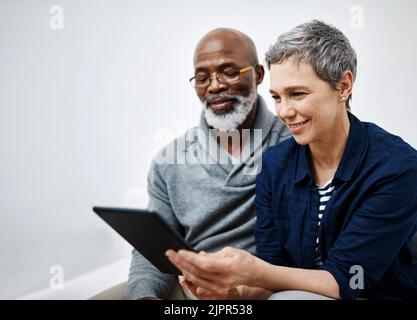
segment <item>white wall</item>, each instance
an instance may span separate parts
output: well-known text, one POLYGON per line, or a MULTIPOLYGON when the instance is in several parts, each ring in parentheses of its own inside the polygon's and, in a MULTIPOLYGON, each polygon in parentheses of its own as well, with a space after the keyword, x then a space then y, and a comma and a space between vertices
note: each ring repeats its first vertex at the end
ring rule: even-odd
MULTIPOLYGON (((255 40, 260 58, 278 35, 299 23, 318 17, 337 26, 349 37, 358 54, 359 67, 352 109, 361 119, 377 123, 417 147, 415 84, 417 48, 416 0, 272 1, 215 0, 205 1, 156 1, 0 0, 0 285, 0 298, 20 297, 48 287, 50 278, 49 270, 52 265, 63 265, 65 280, 77 277, 128 256, 130 248, 92 213, 91 207, 95 204, 142 206, 146 201, 146 174, 153 154, 164 139, 174 137, 197 123, 200 107, 188 80, 193 72, 192 61, 193 49, 199 38, 209 30, 219 26, 236 28, 245 32, 255 40), (64 8, 64 30, 50 29, 49 7, 57 4, 64 8), (361 5, 364 11, 364 29, 356 29, 350 10, 353 5, 361 5)), ((269 75, 260 90, 274 109, 267 93, 269 75)))

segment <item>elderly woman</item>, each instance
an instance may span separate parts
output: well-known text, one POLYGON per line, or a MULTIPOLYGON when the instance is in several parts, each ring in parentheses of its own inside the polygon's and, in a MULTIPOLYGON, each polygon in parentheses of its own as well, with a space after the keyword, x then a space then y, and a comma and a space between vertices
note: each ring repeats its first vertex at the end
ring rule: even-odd
POLYGON ((270 92, 275 102, 276 112, 292 133, 292 138, 272 148, 264 155, 262 171, 257 178, 256 197, 257 226, 256 230, 257 256, 230 247, 216 253, 168 252, 168 257, 184 273, 182 284, 199 298, 289 298, 291 293, 294 298, 332 298, 336 299, 377 298, 417 298, 417 264, 412 239, 417 230, 417 152, 400 138, 389 133, 372 123, 361 122, 350 111, 349 103, 356 74, 356 55, 347 38, 337 29, 322 22, 315 20, 301 25, 282 35, 266 54, 271 80, 270 92))

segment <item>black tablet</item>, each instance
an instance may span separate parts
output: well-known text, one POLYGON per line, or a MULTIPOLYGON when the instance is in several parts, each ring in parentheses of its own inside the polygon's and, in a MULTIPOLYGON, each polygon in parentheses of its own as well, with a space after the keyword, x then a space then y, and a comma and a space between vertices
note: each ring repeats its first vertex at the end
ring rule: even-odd
POLYGON ((95 212, 147 259, 162 272, 175 275, 180 275, 181 273, 169 260, 164 254, 168 249, 172 249, 176 251, 180 249, 193 250, 185 241, 182 237, 169 227, 158 214, 146 210, 136 209, 101 207, 93 207, 93 211, 95 212))

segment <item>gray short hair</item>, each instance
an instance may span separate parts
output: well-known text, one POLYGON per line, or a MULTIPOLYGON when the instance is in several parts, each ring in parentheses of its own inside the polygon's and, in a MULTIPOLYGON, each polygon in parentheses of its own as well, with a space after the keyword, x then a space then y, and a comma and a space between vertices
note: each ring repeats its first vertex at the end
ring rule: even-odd
MULTIPOLYGON (((268 69, 270 69, 271 64, 280 63, 289 58, 293 58, 297 61, 302 61, 310 63, 315 71, 318 77, 325 81, 336 91, 339 82, 344 71, 349 70, 352 72, 354 80, 356 78, 357 64, 357 57, 346 36, 338 29, 319 20, 312 20, 312 21, 299 25, 278 37, 276 43, 272 45, 266 53, 265 58, 268 69)), ((350 94, 346 107, 350 109, 349 102, 352 96, 350 94)))

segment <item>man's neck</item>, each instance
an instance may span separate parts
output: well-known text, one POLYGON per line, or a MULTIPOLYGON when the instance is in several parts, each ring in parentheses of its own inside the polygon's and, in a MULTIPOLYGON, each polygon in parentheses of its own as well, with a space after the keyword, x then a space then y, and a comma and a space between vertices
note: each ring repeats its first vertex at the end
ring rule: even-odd
POLYGON ((234 139, 232 138, 228 139, 228 136, 232 137, 232 135, 237 134, 237 131, 233 134, 229 133, 223 133, 219 132, 219 136, 224 138, 220 140, 220 146, 225 149, 226 149, 228 153, 236 158, 239 158, 244 145, 245 145, 248 135, 243 135, 242 132, 243 129, 250 129, 253 127, 256 117, 258 109, 258 97, 255 101, 251 111, 248 115, 244 122, 237 128, 239 139, 234 139), (225 143, 227 140, 227 146, 225 143))
POLYGON ((258 96, 254 103, 251 111, 248 115, 244 122, 237 128, 241 134, 242 130, 243 129, 250 129, 252 128, 256 118, 258 107, 258 101, 259 97, 258 96))

